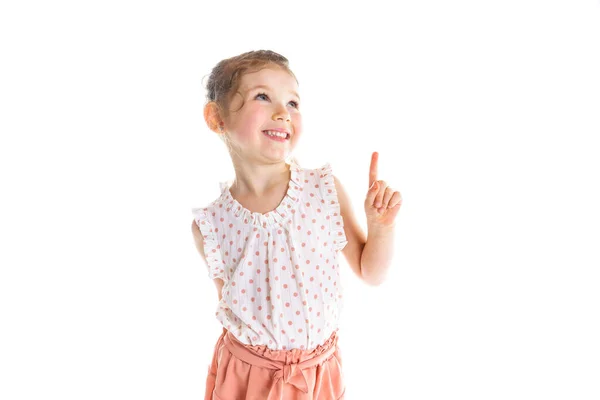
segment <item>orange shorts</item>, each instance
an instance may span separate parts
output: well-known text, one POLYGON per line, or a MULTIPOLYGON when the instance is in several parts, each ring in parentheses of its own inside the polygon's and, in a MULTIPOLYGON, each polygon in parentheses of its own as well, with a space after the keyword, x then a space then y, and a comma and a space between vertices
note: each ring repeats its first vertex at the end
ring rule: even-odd
POLYGON ((326 342, 309 351, 299 349, 283 350, 272 350, 265 346, 252 346, 242 343, 223 327, 223 332, 217 341, 206 382, 205 400, 339 400, 344 398, 345 385, 342 373, 342 363, 337 333, 335 331, 326 342))

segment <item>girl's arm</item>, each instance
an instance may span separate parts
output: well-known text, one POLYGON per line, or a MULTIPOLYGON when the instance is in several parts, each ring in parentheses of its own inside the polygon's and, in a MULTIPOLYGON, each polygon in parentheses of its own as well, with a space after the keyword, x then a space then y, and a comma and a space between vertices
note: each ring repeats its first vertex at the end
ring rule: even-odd
POLYGON ((361 262, 363 251, 367 242, 367 238, 364 232, 360 226, 354 214, 350 200, 343 186, 335 175, 333 177, 340 206, 340 213, 343 219, 344 231, 347 241, 347 245, 341 250, 353 272, 361 279, 369 283, 364 277, 361 268, 361 262))
MULTIPOLYGON (((204 238, 194 219, 192 222, 192 227, 191 227, 195 244, 198 251, 206 266, 208 266, 208 262, 207 262, 204 250, 204 238)), ((224 284, 223 280, 219 278, 215 278, 213 281, 217 289, 219 301, 221 300, 222 296, 222 288, 224 284)))
POLYGON ((364 204, 367 217, 368 236, 366 237, 356 219, 348 196, 341 182, 333 176, 340 205, 340 211, 344 225, 344 231, 348 242, 342 250, 351 268, 362 280, 371 285, 376 286, 383 282, 393 258, 395 219, 402 203, 402 197, 400 192, 394 190, 381 180, 377 180, 377 173, 378 153, 374 152, 372 156, 369 177, 370 186, 364 204))

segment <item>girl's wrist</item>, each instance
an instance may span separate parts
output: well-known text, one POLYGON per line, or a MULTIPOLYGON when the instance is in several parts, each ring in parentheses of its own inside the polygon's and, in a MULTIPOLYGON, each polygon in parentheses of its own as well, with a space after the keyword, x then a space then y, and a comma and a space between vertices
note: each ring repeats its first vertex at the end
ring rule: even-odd
POLYGON ((389 235, 389 234, 394 232, 395 228, 395 223, 392 224, 383 226, 378 224, 369 224, 367 225, 368 229, 368 235, 370 236, 389 235))

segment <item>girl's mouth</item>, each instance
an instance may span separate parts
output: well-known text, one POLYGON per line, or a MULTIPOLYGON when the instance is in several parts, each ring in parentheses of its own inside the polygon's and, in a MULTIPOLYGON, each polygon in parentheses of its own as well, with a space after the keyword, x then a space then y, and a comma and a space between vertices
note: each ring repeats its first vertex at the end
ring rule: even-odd
POLYGON ((272 131, 263 131, 263 134, 271 139, 275 141, 282 142, 289 140, 290 134, 288 133, 272 131))

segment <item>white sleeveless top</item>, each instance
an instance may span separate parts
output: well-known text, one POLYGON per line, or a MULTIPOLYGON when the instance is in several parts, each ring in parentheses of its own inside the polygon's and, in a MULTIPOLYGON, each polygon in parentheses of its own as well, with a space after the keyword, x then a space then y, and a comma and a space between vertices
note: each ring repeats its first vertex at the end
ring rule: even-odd
POLYGON ((272 350, 285 350, 294 349, 311 350, 325 342, 338 327, 339 316, 343 307, 343 292, 338 261, 339 252, 347 243, 331 167, 329 163, 318 169, 304 169, 293 161, 289 164, 291 176, 286 195, 276 209, 263 214, 247 210, 231 196, 229 182, 220 182, 221 196, 206 207, 191 209, 195 220, 204 238, 204 248, 210 279, 219 278, 223 280, 222 298, 217 305, 216 319, 241 342, 250 345, 265 345, 272 350))

